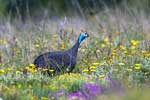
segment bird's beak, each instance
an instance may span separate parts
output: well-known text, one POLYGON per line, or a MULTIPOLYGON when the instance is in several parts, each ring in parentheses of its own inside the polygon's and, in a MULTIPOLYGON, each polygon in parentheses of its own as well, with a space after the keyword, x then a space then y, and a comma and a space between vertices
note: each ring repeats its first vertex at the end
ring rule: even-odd
POLYGON ((90 37, 88 33, 87 37, 90 37))
POLYGON ((87 34, 87 37, 89 37, 89 34, 87 34))

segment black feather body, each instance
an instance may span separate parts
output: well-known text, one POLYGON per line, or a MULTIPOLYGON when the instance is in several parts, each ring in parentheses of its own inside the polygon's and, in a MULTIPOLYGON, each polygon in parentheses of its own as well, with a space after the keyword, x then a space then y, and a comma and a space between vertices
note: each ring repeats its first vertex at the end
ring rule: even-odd
POLYGON ((35 59, 34 64, 36 67, 37 68, 39 67, 44 68, 48 68, 47 72, 48 72, 49 75, 51 75, 50 71, 48 71, 51 70, 51 69, 54 70, 54 73, 57 72, 55 73, 60 72, 72 72, 72 71, 74 68, 76 64, 76 60, 79 46, 82 41, 89 36, 86 32, 81 32, 76 43, 75 44, 71 49, 64 51, 48 52, 43 54, 39 56, 35 59))
MULTIPOLYGON (((71 72, 74 68, 76 64, 76 59, 78 51, 79 45, 81 45, 77 42, 71 49, 64 51, 48 52, 43 54, 39 56, 35 59, 34 63, 36 67, 40 67, 44 68, 53 69, 55 73, 60 72, 65 72, 63 71, 71 72)), ((47 71, 49 75, 52 74, 48 71, 47 71)))

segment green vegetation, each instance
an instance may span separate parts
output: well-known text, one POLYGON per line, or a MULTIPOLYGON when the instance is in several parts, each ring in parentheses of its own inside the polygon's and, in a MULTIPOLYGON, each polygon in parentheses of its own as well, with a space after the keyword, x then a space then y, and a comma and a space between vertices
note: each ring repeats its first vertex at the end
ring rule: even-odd
MULTIPOLYGON (((43 17, 40 21, 36 22, 29 18, 23 23, 15 17, 11 22, 9 18, 2 21, 3 23, 0 24, 0 99, 5 100, 67 100, 89 100, 93 99, 98 100, 117 100, 115 99, 124 100, 149 100, 150 84, 150 41, 149 16, 146 11, 127 8, 123 10, 118 8, 111 10, 109 8, 87 17, 86 19, 80 16, 72 17, 69 16, 60 18, 54 20, 43 17), (84 41, 79 49, 77 60, 77 65, 71 74, 65 73, 61 75, 58 75, 51 77, 41 74, 41 70, 45 71, 50 69, 35 69, 35 66, 32 64, 35 58, 40 54, 45 52, 50 51, 64 50, 70 48, 75 43, 78 36, 82 28, 87 30, 90 36, 89 38, 84 41), (23 72, 25 68, 29 72, 25 75, 23 72)), ((0 7, 0 11, 6 11, 0 7)))
MULTIPOLYGON (((7 17, 13 18, 19 17, 23 22, 30 17, 35 20, 36 19, 45 17, 50 17, 50 18, 55 16, 59 17, 66 16, 74 16, 78 15, 81 17, 86 17, 97 13, 104 10, 106 8, 114 9, 117 7, 119 7, 119 9, 125 10, 126 7, 128 12, 129 8, 130 10, 134 10, 136 9, 137 11, 142 10, 148 12, 150 8, 150 1, 148 0, 143 0, 142 2, 139 0, 93 0, 95 1, 89 0, 49 0, 0 0, 0 17, 5 19, 7 17), (35 18, 36 17, 38 18, 35 18)), ((133 11, 129 12, 132 13, 132 12, 133 11)))

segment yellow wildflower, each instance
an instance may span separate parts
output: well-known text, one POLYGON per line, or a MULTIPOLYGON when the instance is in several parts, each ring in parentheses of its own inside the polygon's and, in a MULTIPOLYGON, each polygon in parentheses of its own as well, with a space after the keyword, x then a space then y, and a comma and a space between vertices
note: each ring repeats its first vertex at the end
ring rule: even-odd
POLYGON ((140 69, 141 65, 142 64, 135 64, 135 69, 138 70, 140 69))
POLYGON ((35 68, 35 65, 33 64, 28 65, 32 68, 35 68))
POLYGON ((101 74, 100 73, 99 78, 104 78, 105 76, 105 74, 101 74))
POLYGON ((98 49, 95 51, 98 53, 100 53, 100 50, 98 49))
POLYGON ((41 100, 48 100, 48 98, 46 97, 41 97, 41 100))
POLYGON ((92 65, 94 66, 98 66, 100 64, 97 62, 93 62, 92 65))
POLYGON ((64 50, 65 48, 65 43, 63 41, 61 44, 61 49, 64 50))
POLYGON ((122 50, 126 50, 126 47, 122 45, 121 45, 118 47, 122 50))
POLYGON ((83 72, 88 72, 89 70, 88 69, 84 69, 83 72))
POLYGON ((135 64, 135 66, 139 67, 140 66, 142 65, 140 64, 135 64))
POLYGON ((150 57, 150 53, 144 50, 143 49, 142 54, 146 57, 150 57))
POLYGON ((109 44, 109 39, 108 38, 104 38, 104 40, 103 40, 105 44, 109 44))
POLYGON ((95 69, 97 67, 94 66, 90 66, 90 69, 95 69))
POLYGON ((11 71, 12 69, 9 67, 6 68, 7 71, 11 71))
POLYGON ((42 70, 42 68, 40 67, 38 67, 38 71, 42 70))
POLYGON ((33 73, 37 73, 39 71, 35 69, 31 72, 33 73))
POLYGON ((148 52, 144 50, 140 51, 144 54, 146 54, 148 52))
POLYGON ((31 95, 31 100, 37 100, 36 97, 36 96, 31 95))
POLYGON ((103 42, 101 45, 102 48, 105 48, 106 46, 103 42))
POLYGON ((116 55, 117 54, 117 50, 115 49, 112 50, 112 55, 116 55))
POLYGON ((83 53, 84 51, 85 53, 85 49, 81 49, 83 53))
POLYGON ((150 57, 150 53, 148 53, 147 52, 146 57, 150 57))
POLYGON ((35 47, 38 48, 41 46, 39 44, 35 44, 35 47))
POLYGON ((129 48, 132 50, 136 49, 138 47, 134 45, 133 45, 129 48))
POLYGON ((95 44, 98 44, 98 40, 95 40, 95 44))
POLYGON ((120 62, 119 65, 121 66, 126 65, 122 62, 120 62))
POLYGON ((53 72, 55 71, 52 69, 48 71, 53 72))
POLYGON ((21 72, 18 70, 17 69, 16 74, 19 74, 21 72))
POLYGON ((112 59, 109 59, 105 61, 109 64, 112 64, 113 59, 112 61, 112 59))
POLYGON ((136 70, 139 70, 141 68, 139 67, 135 67, 136 70))
POLYGON ((48 68, 44 68, 43 71, 45 71, 50 70, 48 68))
POLYGON ((58 36, 59 35, 55 34, 51 36, 54 38, 57 38, 58 36))
POLYGON ((0 38, 0 43, 6 45, 8 42, 5 40, 0 38))
POLYGON ((117 35, 121 32, 118 31, 115 31, 114 34, 117 35))
POLYGON ((113 53, 117 53, 117 50, 115 49, 112 50, 113 53))
POLYGON ((32 68, 26 67, 26 70, 30 72, 34 71, 33 70, 32 68))
POLYGON ((27 66, 27 67, 24 68, 27 70, 31 69, 27 66))
POLYGON ((126 50, 125 49, 124 54, 128 54, 128 51, 126 50))
POLYGON ((83 60, 84 63, 88 63, 88 60, 84 59, 83 60))
POLYGON ((0 69, 0 73, 2 73, 2 74, 6 72, 4 71, 6 70, 0 69))
POLYGON ((136 40, 132 40, 130 41, 132 45, 137 46, 139 43, 140 42, 136 40))
POLYGON ((60 87, 63 89, 67 89, 67 86, 64 84, 63 83, 60 87))
POLYGON ((32 73, 36 73, 37 71, 37 70, 30 68, 28 71, 32 73))
POLYGON ((132 72, 132 69, 130 68, 127 69, 128 72, 132 72))
POLYGON ((55 100, 55 97, 53 96, 49 98, 51 99, 49 100, 55 100))
POLYGON ((96 70, 94 69, 89 70, 92 72, 96 72, 96 70))

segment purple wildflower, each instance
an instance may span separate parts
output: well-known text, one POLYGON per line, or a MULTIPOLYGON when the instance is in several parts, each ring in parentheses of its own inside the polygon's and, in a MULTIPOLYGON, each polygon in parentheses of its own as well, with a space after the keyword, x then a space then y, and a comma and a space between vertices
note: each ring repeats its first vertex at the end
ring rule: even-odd
POLYGON ((86 100, 85 99, 80 91, 75 91, 77 92, 74 92, 68 95, 68 100, 71 100, 76 98, 77 99, 81 99, 82 97, 82 100, 86 100))
POLYGON ((118 94, 119 94, 120 97, 123 93, 123 89, 120 83, 121 82, 119 82, 115 80, 110 80, 110 79, 109 77, 105 77, 105 80, 109 82, 107 83, 106 87, 105 85, 100 85, 93 83, 83 83, 78 91, 72 93, 68 95, 68 100, 76 99, 78 100, 82 98, 82 100, 90 100, 97 97, 99 95, 105 93, 114 93, 114 92, 118 94))
POLYGON ((66 93, 65 92, 63 89, 58 90, 56 93, 50 93, 49 96, 51 99, 57 99, 62 96, 65 96, 66 93))
POLYGON ((105 93, 116 93, 120 95, 121 97, 124 93, 124 88, 121 83, 120 81, 116 80, 110 80, 109 85, 108 83, 106 87, 105 85, 105 93))
POLYGON ((107 75, 104 79, 104 80, 109 81, 110 81, 110 77, 108 76, 107 75))
POLYGON ((57 91, 55 95, 57 97, 59 97, 65 95, 65 91, 62 89, 61 89, 57 91))
POLYGON ((49 95, 50 100, 51 99, 55 99, 56 98, 55 94, 51 93, 49 95))
POLYGON ((85 100, 90 99, 97 96, 99 94, 103 93, 103 88, 99 86, 96 84, 88 83, 84 83, 80 88, 79 90, 68 95, 70 96, 68 96, 69 100, 73 99, 71 98, 75 99, 73 98, 77 99, 81 99, 82 97, 82 100, 85 100))
POLYGON ((86 98, 91 98, 98 95, 99 94, 103 93, 103 88, 102 87, 97 85, 97 84, 88 83, 84 83, 81 87, 80 91, 81 91, 83 96, 86 98))

